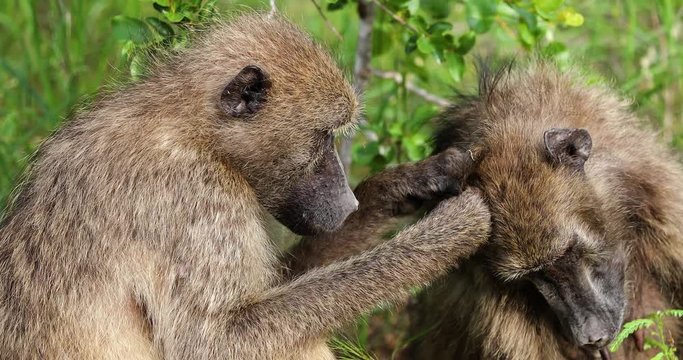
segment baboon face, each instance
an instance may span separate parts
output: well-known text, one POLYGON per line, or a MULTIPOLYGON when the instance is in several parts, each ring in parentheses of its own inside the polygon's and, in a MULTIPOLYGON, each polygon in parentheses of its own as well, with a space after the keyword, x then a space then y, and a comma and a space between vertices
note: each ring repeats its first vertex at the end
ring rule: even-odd
POLYGON ((583 129, 544 129, 533 130, 534 141, 528 141, 530 134, 512 131, 507 124, 491 129, 491 140, 487 145, 488 151, 478 167, 477 174, 479 184, 489 202, 493 223, 491 244, 484 250, 494 273, 504 281, 530 281, 545 299, 557 318, 568 339, 580 346, 596 349, 606 346, 617 333, 623 319, 625 255, 616 238, 612 239, 606 229, 599 202, 583 170, 591 151, 591 136, 583 129))
POLYGON ((356 100, 355 95, 337 69, 329 69, 328 74, 321 74, 325 69, 306 68, 307 64, 299 64, 301 73, 291 74, 275 64, 247 65, 229 81, 220 94, 219 107, 223 114, 221 118, 221 134, 217 139, 231 164, 242 170, 242 174, 254 189, 262 205, 277 219, 296 233, 306 235, 333 230, 340 226, 348 215, 357 209, 358 203, 348 185, 334 145, 334 133, 341 128, 352 125, 355 119, 356 100))

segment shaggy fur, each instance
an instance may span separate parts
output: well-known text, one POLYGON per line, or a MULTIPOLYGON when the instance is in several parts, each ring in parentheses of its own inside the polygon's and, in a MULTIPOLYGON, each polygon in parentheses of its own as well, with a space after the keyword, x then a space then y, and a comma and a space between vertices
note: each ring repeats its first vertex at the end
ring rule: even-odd
POLYGON ((316 164, 315 149, 323 134, 354 120, 358 106, 355 94, 329 55, 284 19, 252 15, 212 27, 187 50, 156 65, 147 79, 121 90, 106 94, 75 116, 41 146, 26 181, 0 225, 0 357, 15 359, 320 359, 332 357, 324 342, 328 333, 381 302, 390 301, 427 282, 473 251, 488 237, 488 212, 481 199, 472 192, 442 203, 431 216, 367 253, 304 273, 290 282, 280 278, 281 267, 263 224, 265 210, 282 206, 287 189, 310 170, 302 164, 316 164), (230 118, 218 104, 225 85, 246 65, 256 65, 265 70, 272 82, 266 103, 258 105, 258 115, 247 119, 230 118))
MULTIPOLYGON (((621 100, 610 90, 599 86, 586 86, 586 81, 573 72, 559 73, 551 65, 539 63, 522 70, 504 69, 497 73, 483 73, 478 96, 464 96, 441 116, 442 128, 436 138, 438 151, 453 147, 471 150, 477 162, 469 184, 481 189, 491 209, 492 223, 491 241, 477 255, 424 294, 412 311, 413 335, 424 334, 412 347, 409 357, 419 359, 575 359, 599 357, 597 351, 585 351, 567 340, 556 315, 529 280, 537 273, 553 267, 571 254, 578 263, 606 263, 626 252, 626 306, 623 313, 624 322, 658 310, 683 307, 683 168, 665 147, 657 143, 655 134, 643 128, 629 110, 629 104, 621 100), (552 128, 584 128, 592 135, 593 151, 582 172, 552 165, 547 156, 543 141, 544 131, 552 128), (578 234, 591 233, 598 236, 580 236, 577 245, 562 235, 568 230, 578 234)), ((640 353, 632 340, 613 357, 624 359, 648 359, 653 352, 640 353)), ((683 349, 682 325, 680 321, 670 321, 668 335, 683 349)), ((614 268, 603 274, 593 273, 594 279, 619 278, 624 271, 614 268)))
POLYGON ((414 216, 425 207, 429 207, 445 197, 457 195, 462 192, 466 177, 470 174, 472 162, 469 154, 455 149, 448 150, 419 162, 402 164, 385 170, 365 180, 358 185, 354 192, 360 204, 359 209, 348 217, 341 228, 335 232, 323 234, 313 237, 306 237, 289 253, 290 263, 288 270, 290 275, 297 274, 309 269, 345 259, 353 255, 358 254, 382 242, 386 234, 396 229, 398 225, 408 219, 414 220, 414 216))

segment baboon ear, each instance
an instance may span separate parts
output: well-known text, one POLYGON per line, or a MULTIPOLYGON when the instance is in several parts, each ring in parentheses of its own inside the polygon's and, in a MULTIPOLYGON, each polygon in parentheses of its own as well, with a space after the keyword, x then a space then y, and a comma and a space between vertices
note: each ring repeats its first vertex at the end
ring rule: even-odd
POLYGON ((585 162, 589 157, 592 147, 592 140, 590 134, 586 129, 567 128, 554 128, 545 131, 544 136, 544 141, 546 149, 550 158, 554 163, 573 167, 582 170, 585 162))
POLYGON ((243 118, 251 116, 263 108, 268 98, 268 94, 272 84, 267 74, 260 68, 254 65, 250 65, 243 68, 230 82, 224 89, 221 95, 220 104, 221 109, 227 114, 233 117, 243 118))

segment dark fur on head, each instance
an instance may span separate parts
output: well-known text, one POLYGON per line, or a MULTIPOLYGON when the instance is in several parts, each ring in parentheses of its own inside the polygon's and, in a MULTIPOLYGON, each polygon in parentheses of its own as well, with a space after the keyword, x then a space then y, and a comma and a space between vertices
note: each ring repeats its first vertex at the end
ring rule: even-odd
POLYGON ((427 358, 439 358, 454 355, 488 358, 536 358, 573 357, 602 348, 615 336, 625 318, 642 313, 642 308, 680 306, 683 269, 683 173, 679 164, 656 142, 652 133, 641 129, 626 103, 617 98, 610 90, 599 86, 589 86, 575 71, 559 72, 550 64, 539 61, 519 71, 507 65, 496 71, 483 70, 478 96, 463 96, 439 118, 441 125, 434 140, 437 152, 453 147, 473 153, 476 165, 467 183, 482 190, 492 214, 492 239, 463 270, 452 275, 447 283, 424 296, 418 323, 427 327, 432 320, 441 323, 436 335, 415 351, 427 358), (642 288, 657 289, 644 304, 634 302, 642 288), (446 336, 453 333, 462 334, 449 340, 446 336))

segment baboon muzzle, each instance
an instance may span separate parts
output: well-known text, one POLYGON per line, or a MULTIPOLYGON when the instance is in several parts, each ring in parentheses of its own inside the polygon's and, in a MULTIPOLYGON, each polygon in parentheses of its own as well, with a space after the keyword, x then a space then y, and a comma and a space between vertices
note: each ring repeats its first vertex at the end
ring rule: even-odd
POLYGON ((275 216, 278 220, 294 232, 300 235, 311 235, 324 232, 331 232, 339 228, 347 217, 358 208, 358 202, 349 186, 340 161, 335 150, 331 148, 325 152, 323 157, 312 172, 300 179, 290 192, 284 203, 275 216))

